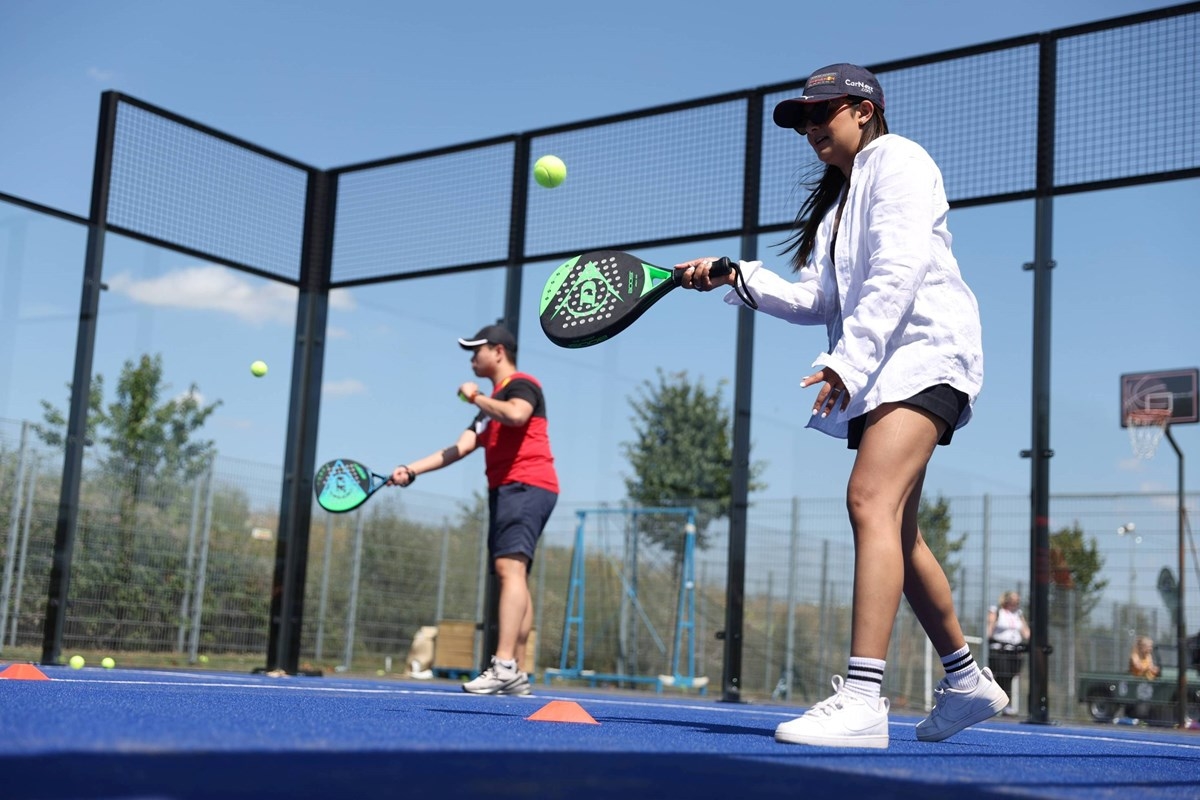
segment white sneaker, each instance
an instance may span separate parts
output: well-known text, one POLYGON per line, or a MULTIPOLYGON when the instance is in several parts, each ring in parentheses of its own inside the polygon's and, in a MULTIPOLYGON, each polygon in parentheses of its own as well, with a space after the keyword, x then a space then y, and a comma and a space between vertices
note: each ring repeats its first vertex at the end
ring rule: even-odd
POLYGON ((844 679, 836 674, 831 681, 836 694, 812 706, 803 716, 780 724, 776 729, 775 738, 778 742, 830 747, 845 747, 886 749, 889 743, 888 718, 889 700, 881 697, 875 704, 865 698, 843 691, 844 679))
POLYGON ((922 741, 941 741, 969 726, 988 719, 1003 711, 1009 704, 1009 697, 996 683, 990 668, 984 667, 977 686, 968 690, 952 689, 945 677, 940 681, 934 693, 934 706, 928 717, 916 725, 916 737, 922 741))
POLYGON ((462 685, 464 692, 486 695, 527 695, 531 693, 531 687, 526 673, 501 665, 493 655, 490 667, 474 679, 462 685))
POLYGON ((523 672, 518 672, 519 677, 518 680, 504 691, 500 694, 527 696, 532 694, 532 687, 527 673, 523 672))

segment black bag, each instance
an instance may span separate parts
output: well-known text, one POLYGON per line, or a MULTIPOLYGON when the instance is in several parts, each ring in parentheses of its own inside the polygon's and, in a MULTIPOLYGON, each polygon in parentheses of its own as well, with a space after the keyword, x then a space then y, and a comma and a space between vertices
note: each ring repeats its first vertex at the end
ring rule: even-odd
POLYGON ((1023 654, 1028 651, 1028 644, 1024 642, 1020 644, 1014 644, 990 640, 989 645, 989 651, 988 664, 993 674, 999 677, 1009 677, 1019 674, 1023 665, 1023 654))

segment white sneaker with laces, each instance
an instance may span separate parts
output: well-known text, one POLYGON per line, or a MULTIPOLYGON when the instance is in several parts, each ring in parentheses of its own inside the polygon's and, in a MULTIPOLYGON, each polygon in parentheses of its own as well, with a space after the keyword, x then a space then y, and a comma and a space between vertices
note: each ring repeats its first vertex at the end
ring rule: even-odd
POLYGON ((531 687, 526 673, 501 665, 493 655, 490 667, 474 679, 462 685, 464 692, 486 695, 527 695, 531 693, 531 687))
POLYGON ((991 718, 1009 706, 1009 697, 996 683, 989 667, 981 670, 981 677, 976 687, 968 690, 958 690, 951 688, 945 677, 940 681, 934 693, 934 706, 928 717, 916 725, 917 738, 922 741, 942 741, 969 726, 991 718))
POLYGON ((887 698, 881 698, 874 704, 865 698, 843 691, 844 679, 836 674, 831 681, 836 694, 811 707, 803 716, 780 724, 776 729, 775 738, 778 742, 830 747, 845 747, 886 749, 889 743, 888 712, 890 704, 887 698))

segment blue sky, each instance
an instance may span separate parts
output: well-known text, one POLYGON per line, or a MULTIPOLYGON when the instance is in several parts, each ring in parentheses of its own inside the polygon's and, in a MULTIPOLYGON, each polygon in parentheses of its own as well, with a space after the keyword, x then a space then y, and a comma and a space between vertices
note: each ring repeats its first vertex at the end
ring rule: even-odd
MULTIPOLYGON (((754 2, 704 8, 677 2, 399 4, 391 2, 42 2, 7 0, 0 13, 0 191, 83 216, 88 208, 99 93, 112 88, 317 167, 334 167, 804 77, 816 67, 838 61, 878 63, 1157 8, 1161 3, 1098 0, 825 4, 754 2)), ((1177 462, 1165 445, 1151 462, 1134 461, 1117 419, 1120 373, 1200 365, 1194 298, 1200 296, 1197 180, 1060 198, 1055 204, 1052 479, 1053 492, 1173 491, 1177 462)), ((271 283, 133 242, 109 239, 96 370, 114 377, 122 361, 147 350, 163 352, 172 386, 223 400, 211 432, 225 456, 271 464, 282 462, 295 295, 271 283), (260 357, 272 366, 266 379, 251 379, 247 365, 260 357)), ((504 276, 491 274, 355 289, 333 297, 318 459, 349 454, 382 469, 450 444, 471 416, 452 393, 470 375, 466 356, 454 343, 501 312, 504 276)), ((617 502, 623 495, 620 442, 629 439, 627 399, 658 367, 715 385, 733 378, 735 315, 714 296, 675 297, 638 323, 640 332, 587 351, 557 350, 529 322, 522 331, 522 366, 546 382, 563 485, 574 502, 617 502), (704 352, 690 345, 700 330, 704 352)), ((951 212, 956 254, 983 310, 987 375, 975 422, 934 459, 925 489, 954 496, 1029 492, 1029 463, 1017 455, 1030 441, 1031 276, 1020 267, 1032 258, 1033 204, 1017 203, 951 212)), ((37 419, 41 397, 64 403, 74 343, 82 233, 0 206, 0 246, 22 263, 20 313, 14 329, 22 344, 0 354, 0 419, 37 419)), ((843 444, 802 428, 811 398, 797 387, 825 334, 759 318, 755 370, 754 457, 768 462, 766 498, 839 497, 851 462, 843 444)), ((482 486, 482 459, 421 479, 427 492, 460 498, 482 486)), ((734 242, 717 242, 640 254, 660 263, 734 251, 734 242)), ((532 310, 550 264, 532 266, 524 282, 524 308, 532 310)), ((1175 431, 1184 453, 1200 453, 1200 425, 1175 431)), ((1101 115, 1118 136, 1127 121, 1107 110, 1101 115)), ((1129 136, 1164 135, 1151 118, 1129 136)), ((770 236, 758 252, 773 260, 770 236)))

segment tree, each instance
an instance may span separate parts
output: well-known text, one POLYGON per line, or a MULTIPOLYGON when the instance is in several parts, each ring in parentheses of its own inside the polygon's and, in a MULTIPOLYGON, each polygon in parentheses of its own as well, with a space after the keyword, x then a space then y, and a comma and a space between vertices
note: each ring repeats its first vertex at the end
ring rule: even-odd
MULTIPOLYGON (((621 444, 634 474, 624 480, 630 502, 642 507, 680 507, 693 506, 697 509, 695 546, 701 550, 709 546, 708 523, 727 515, 732 497, 732 473, 733 469, 731 413, 722 405, 720 389, 727 383, 722 380, 713 392, 707 392, 702 381, 692 385, 686 372, 667 374, 657 369, 657 382, 644 381, 635 397, 629 398, 637 439, 621 444)), ((682 558, 684 537, 680 536, 678 519, 651 519, 647 516, 641 533, 668 552, 674 553, 678 562, 682 558)), ((763 463, 750 463, 750 491, 756 491, 765 487, 754 480, 764 469, 763 463)))
MULTIPOLYGON (((103 405, 104 377, 97 373, 90 385, 85 437, 89 445, 99 445, 96 479, 117 507, 98 535, 116 528, 115 557, 103 565, 104 574, 96 576, 96 585, 111 587, 104 597, 111 619, 116 620, 108 640, 109 646, 118 646, 127 634, 124 621, 131 611, 145 604, 147 592, 158 590, 151 574, 148 582, 136 576, 145 570, 138 565, 136 538, 141 527, 139 517, 146 517, 146 527, 179 498, 188 496, 179 487, 198 476, 216 453, 214 442, 193 438, 221 401, 203 406, 194 383, 185 394, 164 402, 161 398, 170 387, 163 383, 162 355, 144 355, 136 362, 126 360, 118 380, 114 402, 103 405)), ((45 424, 33 426, 36 434, 49 446, 63 447, 68 418, 48 401, 42 400, 45 424)))
POLYGON ((950 532, 952 525, 948 501, 940 494, 935 502, 931 502, 923 495, 919 501, 918 516, 918 525, 927 546, 940 563, 952 588, 956 587, 961 569, 961 564, 953 557, 963 549, 967 538, 966 533, 957 538, 950 538, 950 532))
MULTIPOLYGON (((215 452, 214 442, 193 440, 193 435, 220 405, 221 400, 202 407, 196 384, 180 397, 159 404, 160 398, 170 387, 162 383, 163 368, 161 355, 143 355, 137 363, 126 361, 118 381, 116 399, 105 408, 103 404, 104 376, 97 373, 90 385, 86 427, 88 444, 98 443, 104 446, 100 461, 106 472, 128 475, 131 488, 138 490, 162 481, 190 480, 202 471, 215 452)), ((48 446, 62 447, 65 441, 66 416, 46 400, 41 400, 46 424, 33 426, 36 433, 48 446)), ((135 496, 145 492, 134 491, 135 496)))
MULTIPOLYGON (((952 590, 957 584, 962 569, 961 564, 955 557, 964 547, 967 534, 951 538, 952 522, 949 503, 941 494, 932 503, 922 494, 918 508, 918 526, 926 545, 941 565, 952 590)), ((907 635, 902 635, 896 643, 898 658, 909 667, 901 673, 907 677, 901 692, 906 697, 916 697, 917 688, 916 682, 921 673, 921 665, 924 659, 926 635, 914 613, 907 623, 907 635)))
POLYGON ((1108 579, 1096 579, 1104 566, 1104 559, 1099 553, 1095 537, 1085 542, 1083 531, 1077 520, 1071 527, 1061 529, 1050 535, 1050 552, 1051 572, 1050 593, 1051 621, 1062 625, 1066 620, 1066 611, 1070 606, 1066 601, 1066 594, 1073 593, 1075 597, 1075 623, 1084 623, 1101 599, 1103 591, 1108 585, 1108 579))

